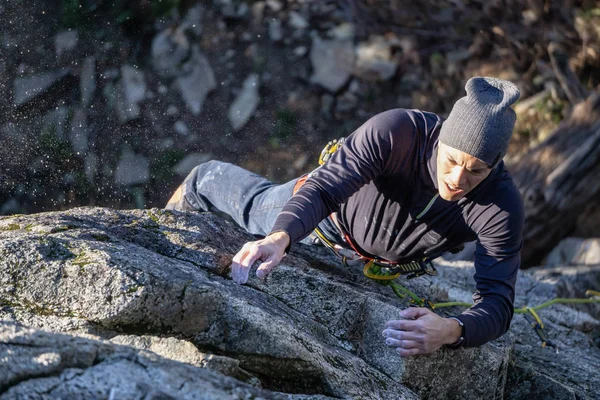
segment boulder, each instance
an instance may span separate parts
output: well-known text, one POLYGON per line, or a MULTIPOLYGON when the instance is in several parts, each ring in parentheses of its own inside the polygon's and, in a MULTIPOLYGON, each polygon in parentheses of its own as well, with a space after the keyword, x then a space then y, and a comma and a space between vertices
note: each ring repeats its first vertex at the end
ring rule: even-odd
POLYGON ((0 321, 0 399, 29 398, 76 398, 215 399, 250 398, 283 399, 287 397, 257 388, 210 370, 167 359, 147 351, 139 351, 129 346, 118 345, 69 335, 53 333, 0 321))
POLYGON ((364 80, 379 81, 386 81, 392 78, 395 74, 398 67, 398 60, 393 57, 392 50, 393 43, 382 36, 372 36, 369 40, 358 44, 356 48, 356 64, 354 70, 354 75, 364 80))
POLYGON ((314 37, 310 53, 310 59, 313 69, 313 74, 310 79, 310 81, 319 85, 331 92, 337 92, 346 84, 350 77, 353 69, 354 61, 354 49, 351 40, 323 40, 318 37, 314 37))
POLYGON ((188 73, 175 79, 174 86, 180 93, 183 99, 191 112, 195 115, 199 115, 205 100, 209 93, 215 89, 217 84, 214 73, 207 58, 206 58, 198 46, 194 46, 192 52, 191 60, 184 65, 184 69, 188 73))
POLYGON ((81 103, 82 107, 86 107, 90 104, 95 92, 97 84, 96 83, 96 59, 94 56, 90 56, 83 59, 82 66, 80 76, 80 91, 81 103))
POLYGON ((259 88, 260 82, 257 74, 250 74, 244 81, 241 91, 236 98, 230 107, 228 114, 229 120, 232 127, 235 131, 241 130, 253 115, 260 101, 259 92, 259 88))
MULTIPOLYGON (((151 53, 154 69, 160 74, 166 77, 175 77, 180 71, 181 65, 190 54, 190 45, 183 29, 177 29, 169 28, 156 35, 152 42, 151 49, 151 53)), ((189 22, 190 27, 196 24, 189 22)), ((186 22, 185 26, 189 25, 186 22)))
POLYGON ((143 71, 131 65, 124 65, 121 69, 121 79, 117 93, 116 105, 117 109, 117 114, 121 123, 125 123, 140 117, 140 103, 145 100, 147 87, 145 81, 145 75, 143 71))
POLYGON ((59 57, 64 53, 74 50, 77 45, 78 41, 78 32, 75 30, 68 30, 57 33, 55 37, 55 46, 56 56, 59 57))
POLYGON ((174 123, 173 128, 176 133, 181 136, 185 136, 189 135, 190 131, 187 125, 184 121, 180 120, 179 120, 174 123))
POLYGON ((13 101, 15 106, 19 107, 31 101, 40 95, 50 90, 69 76, 70 70, 65 68, 57 71, 47 72, 38 74, 15 79, 14 84, 14 94, 13 101))
POLYGON ((148 158, 140 154, 136 154, 126 149, 123 153, 115 171, 115 182, 120 185, 129 186, 146 183, 150 178, 150 171, 148 158))
MULTIPOLYGON (((600 393, 600 379, 595 371, 600 370, 600 350, 594 340, 600 337, 600 303, 592 304, 574 305, 556 304, 537 311, 544 324, 544 330, 552 346, 542 347, 542 343, 523 314, 515 314, 509 333, 515 340, 513 353, 511 359, 505 396, 512 399, 545 398, 541 393, 549 393, 558 388, 560 392, 576 393, 576 398, 594 398, 596 393, 600 393)), ((549 268, 530 269, 519 272, 516 289, 515 308, 534 307, 556 298, 585 298, 585 290, 592 288, 599 282, 600 269, 582 270, 577 273, 564 267, 558 268, 549 268)), ((438 272, 441 279, 441 289, 445 290, 453 300, 468 302, 474 289, 473 280, 474 268, 471 262, 457 261, 449 262, 438 260, 438 272)))
POLYGON ((281 10, 283 6, 281 2, 277 0, 266 0, 266 6, 271 10, 276 13, 280 11, 281 10))
POLYGON ((192 169, 198 165, 208 161, 214 157, 209 153, 191 153, 185 157, 178 163, 172 168, 172 171, 178 175, 186 176, 192 169))
MULTIPOLYGON (((432 355, 402 359, 385 344, 381 333, 385 323, 409 304, 397 298, 389 288, 366 279, 360 271, 345 268, 322 248, 298 245, 264 283, 252 275, 247 285, 239 286, 228 277, 231 258, 251 236, 241 231, 238 227, 210 213, 181 213, 155 209, 120 211, 98 208, 80 208, 62 212, 0 218, 0 319, 79 336, 87 334, 144 349, 187 364, 212 368, 270 391, 284 393, 291 398, 356 398, 371 399, 462 398, 466 399, 501 398, 519 389, 525 394, 527 385, 506 386, 514 365, 522 367, 532 364, 544 366, 534 371, 582 396, 592 397, 600 389, 595 371, 600 367, 598 351, 589 340, 589 330, 598 327, 598 320, 583 312, 561 305, 540 313, 547 324, 548 333, 561 350, 557 355, 553 348, 542 349, 528 323, 517 314, 510 334, 476 349, 442 349, 432 355)), ((436 302, 451 300, 471 301, 473 263, 440 261, 438 278, 419 278, 404 282, 409 289, 436 302)), ((534 276, 521 274, 517 305, 535 305, 554 296, 556 285, 536 281, 534 276)), ((151 373, 151 378, 171 396, 170 374, 151 373)), ((12 380, 5 390, 18 390, 36 380, 12 380)), ((117 390, 130 390, 129 380, 120 380, 111 386, 117 390)), ((461 313, 459 308, 438 310, 443 315, 461 313)), ((41 363, 56 364, 54 355, 40 358, 41 363)), ((82 398, 88 393, 69 385, 82 398)), ((135 364, 124 364, 123 368, 137 369, 135 364)), ((123 372, 133 383, 137 378, 123 372)))
POLYGON ((308 28, 309 24, 308 22, 303 15, 295 11, 290 11, 288 16, 289 18, 288 22, 289 26, 293 28, 293 29, 302 30, 308 28))
POLYGON ((570 237, 564 239, 550 252, 546 258, 545 265, 551 266, 562 265, 596 265, 600 264, 600 238, 591 238, 587 239, 581 238, 570 237))

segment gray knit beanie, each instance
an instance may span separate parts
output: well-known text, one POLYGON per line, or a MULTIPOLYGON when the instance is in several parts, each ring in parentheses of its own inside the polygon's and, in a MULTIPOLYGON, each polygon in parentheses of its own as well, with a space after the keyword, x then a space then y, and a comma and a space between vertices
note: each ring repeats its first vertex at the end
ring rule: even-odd
POLYGON ((506 154, 516 119, 516 113, 509 107, 518 100, 520 93, 517 87, 511 82, 501 79, 485 77, 473 77, 467 83, 465 87, 467 95, 456 102, 446 121, 442 125, 439 138, 440 142, 469 154, 483 161, 493 168, 506 154))

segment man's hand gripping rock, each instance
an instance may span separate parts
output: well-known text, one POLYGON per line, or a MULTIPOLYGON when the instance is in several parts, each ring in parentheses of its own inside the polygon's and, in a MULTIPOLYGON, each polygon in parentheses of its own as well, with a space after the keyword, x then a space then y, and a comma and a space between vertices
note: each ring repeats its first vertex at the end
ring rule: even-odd
POLYGON ((290 242, 290 238, 286 232, 275 232, 260 240, 246 243, 238 253, 233 258, 231 269, 231 277, 236 283, 243 284, 247 282, 250 269, 257 260, 263 261, 258 267, 256 274, 258 278, 265 279, 268 275, 279 263, 285 255, 285 250, 290 242))
POLYGON ((383 335, 386 339, 386 344, 396 348, 396 352, 403 357, 421 354, 428 354, 434 352, 444 345, 456 343, 461 336, 461 328, 457 321, 453 319, 440 317, 428 309, 423 307, 415 308, 411 307, 400 312, 400 316, 404 319, 396 320, 391 320, 386 323, 383 335))

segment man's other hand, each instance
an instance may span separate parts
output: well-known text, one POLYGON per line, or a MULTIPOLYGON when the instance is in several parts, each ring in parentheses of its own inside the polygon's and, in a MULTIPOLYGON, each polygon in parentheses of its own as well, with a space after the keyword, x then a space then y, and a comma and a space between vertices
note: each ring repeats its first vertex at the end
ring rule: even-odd
POLYGON ((462 330, 458 322, 454 319, 444 318, 437 315, 427 308, 417 308, 411 307, 400 312, 400 316, 405 319, 388 321, 385 325, 385 329, 382 334, 386 339, 386 344, 390 346, 396 347, 396 352, 402 357, 420 354, 426 354, 434 352, 444 345, 456 343, 460 338, 462 330))
POLYGON ((256 274, 260 279, 265 279, 270 272, 277 266, 285 254, 285 250, 290 243, 290 239, 287 233, 283 232, 275 232, 260 240, 246 243, 238 253, 233 258, 231 269, 231 276, 234 281, 242 285, 247 282, 250 269, 253 264, 258 260, 264 261, 258 267, 256 274))

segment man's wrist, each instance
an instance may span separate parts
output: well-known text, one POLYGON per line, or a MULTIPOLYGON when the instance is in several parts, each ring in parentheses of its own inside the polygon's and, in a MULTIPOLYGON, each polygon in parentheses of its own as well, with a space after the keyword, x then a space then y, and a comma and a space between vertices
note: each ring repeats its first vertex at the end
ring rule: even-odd
POLYGON ((464 323, 459 319, 455 317, 449 317, 445 319, 448 321, 450 334, 449 333, 447 341, 445 344, 451 347, 457 347, 461 345, 464 340, 464 323))
POLYGON ((277 231, 269 234, 268 237, 276 243, 282 248, 284 253, 287 253, 289 250, 291 240, 289 235, 287 232, 283 231, 277 231))

